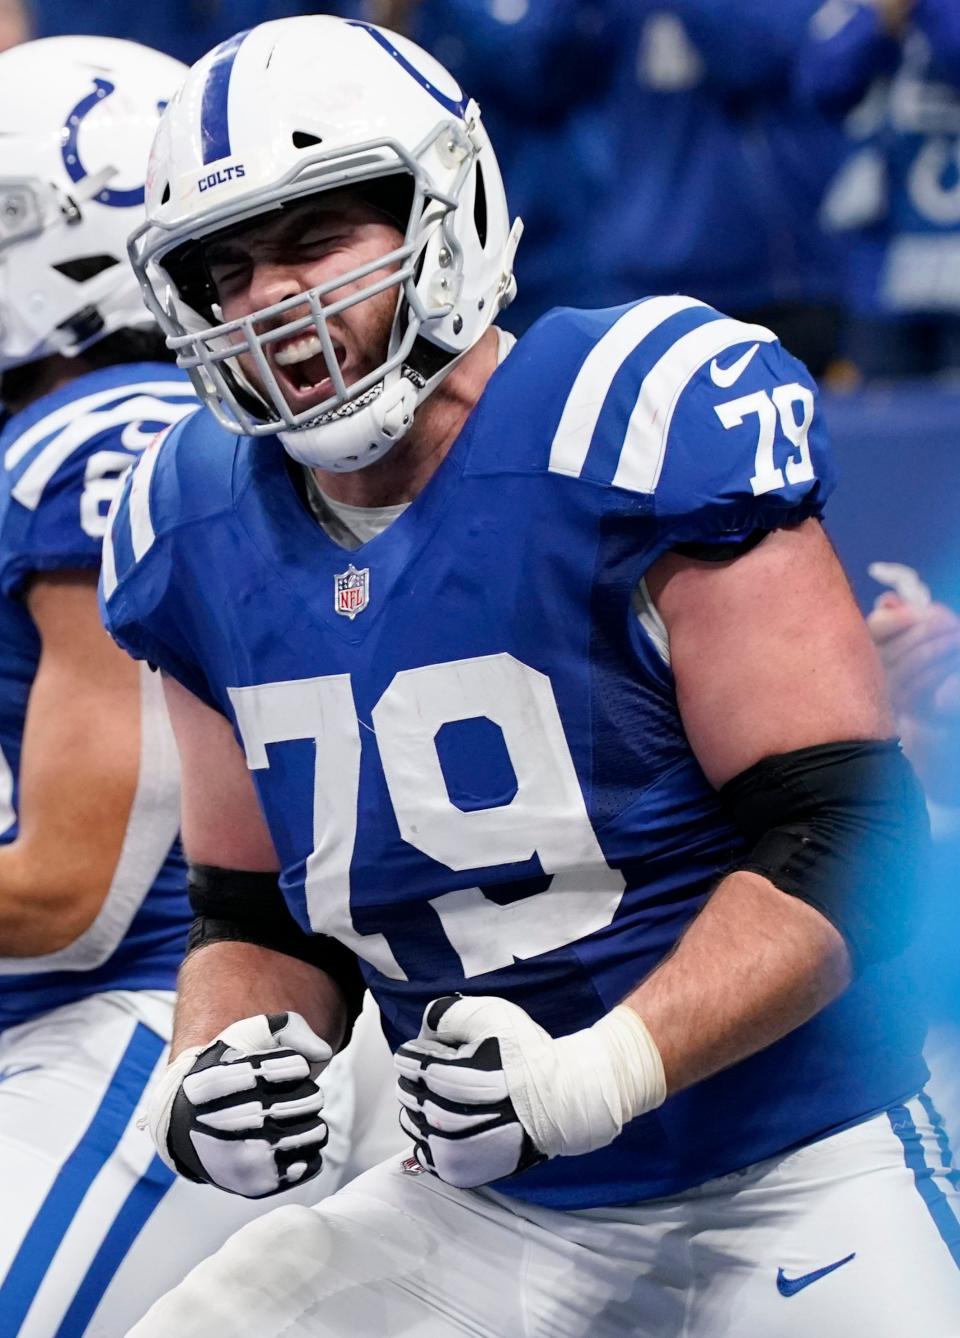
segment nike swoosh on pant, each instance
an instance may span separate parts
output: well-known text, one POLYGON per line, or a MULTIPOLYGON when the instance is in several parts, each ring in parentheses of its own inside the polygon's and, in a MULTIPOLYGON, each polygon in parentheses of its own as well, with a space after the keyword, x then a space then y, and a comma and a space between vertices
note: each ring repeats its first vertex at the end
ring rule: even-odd
POLYGON ((759 344, 755 342, 750 349, 728 368, 721 368, 718 364, 716 357, 712 361, 710 367, 710 375, 713 382, 716 386, 726 389, 734 385, 741 376, 756 354, 759 348, 759 344))
POLYGON ((780 1294, 786 1297, 793 1296, 811 1284, 838 1269, 853 1260, 855 1256, 855 1251, 844 1258, 822 1268, 796 1278, 787 1278, 782 1267, 778 1271, 776 1285, 780 1294))

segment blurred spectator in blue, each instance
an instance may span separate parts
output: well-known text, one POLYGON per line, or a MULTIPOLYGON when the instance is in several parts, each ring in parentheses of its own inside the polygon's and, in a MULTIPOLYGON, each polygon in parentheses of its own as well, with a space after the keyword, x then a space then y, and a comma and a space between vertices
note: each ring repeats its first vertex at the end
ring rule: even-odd
POLYGON ((269 20, 292 16, 317 9, 347 17, 358 17, 364 6, 361 0, 332 1, 324 5, 312 6, 297 0, 156 0, 145 6, 109 0, 32 0, 34 36, 39 37, 76 33, 111 36, 140 42, 165 51, 190 65, 213 46, 235 33, 269 20))
POLYGON ((370 18, 404 30, 447 66, 478 104, 498 154, 512 212, 523 217, 526 232, 517 257, 518 297, 504 315, 504 324, 518 333, 545 310, 558 305, 596 307, 603 301, 588 258, 599 207, 606 209, 612 165, 606 119, 617 35, 608 0, 402 0, 372 8, 370 18))
POLYGON ((824 187, 839 161, 843 136, 817 114, 798 114, 789 94, 791 64, 818 0, 608 0, 395 0, 382 6, 380 20, 400 26, 447 65, 479 102, 504 169, 511 206, 525 219, 526 232, 517 260, 519 296, 506 321, 518 330, 552 305, 614 306, 654 292, 687 291, 738 315, 773 323, 792 349, 821 374, 836 348, 839 247, 816 227, 816 214, 824 187))
POLYGON ((121 9, 117 0, 35 0, 37 36, 68 32, 102 33, 151 43, 190 63, 229 34, 269 19, 313 9, 381 24, 406 33, 446 64, 480 105, 505 175, 512 210, 525 219, 526 235, 518 257, 519 296, 506 314, 506 325, 518 332, 549 307, 557 305, 597 306, 603 301, 588 267, 589 238, 600 195, 607 189, 612 167, 604 115, 615 53, 607 0, 333 0, 313 7, 291 0, 159 0, 147 10, 121 9))
POLYGON ((955 0, 827 0, 814 18, 796 66, 796 88, 806 102, 846 122, 851 152, 824 204, 824 224, 852 238, 845 294, 851 315, 847 344, 851 359, 868 378, 960 372, 960 4, 955 0))
POLYGON ((799 109, 790 95, 792 66, 819 0, 609 0, 617 5, 620 33, 616 80, 610 104, 614 169, 609 202, 594 224, 594 270, 608 275, 607 301, 617 303, 644 293, 683 291, 735 315, 770 325, 817 376, 830 364, 836 347, 841 256, 837 240, 824 237, 816 218, 824 190, 840 162, 842 135, 820 113, 799 109))

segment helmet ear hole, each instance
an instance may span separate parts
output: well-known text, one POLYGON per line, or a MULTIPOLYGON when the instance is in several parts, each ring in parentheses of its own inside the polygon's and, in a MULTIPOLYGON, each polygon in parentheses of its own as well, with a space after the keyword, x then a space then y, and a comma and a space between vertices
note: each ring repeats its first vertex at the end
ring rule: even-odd
POLYGON ((87 256, 53 264, 52 268, 67 278, 75 282, 82 283, 115 266, 120 263, 117 257, 105 254, 87 256))
POLYGON ((305 149, 322 143, 322 138, 314 134, 296 129, 291 136, 291 140, 295 149, 305 149))
POLYGON ((476 182, 474 200, 474 221, 481 250, 485 249, 487 234, 487 207, 486 192, 482 167, 479 161, 476 166, 475 175, 476 182))

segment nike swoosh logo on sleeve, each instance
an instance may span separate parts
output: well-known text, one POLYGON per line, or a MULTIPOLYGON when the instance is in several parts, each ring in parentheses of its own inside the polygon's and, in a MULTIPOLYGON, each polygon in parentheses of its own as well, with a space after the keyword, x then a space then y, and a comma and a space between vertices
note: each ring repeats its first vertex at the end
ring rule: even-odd
POLYGON ((754 343, 751 348, 729 367, 725 368, 720 367, 715 357, 710 364, 710 376, 715 385, 724 389, 731 387, 741 376, 755 356, 759 348, 759 343, 754 343))

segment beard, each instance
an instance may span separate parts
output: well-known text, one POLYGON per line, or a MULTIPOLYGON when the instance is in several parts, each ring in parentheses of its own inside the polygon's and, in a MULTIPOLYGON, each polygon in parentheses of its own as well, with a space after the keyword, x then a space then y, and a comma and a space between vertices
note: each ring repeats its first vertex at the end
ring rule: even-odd
MULTIPOLYGON (((326 412, 333 412, 350 399, 350 389, 386 362, 397 309, 398 293, 391 288, 360 300, 337 315, 326 326, 347 392, 346 397, 338 397, 330 367, 315 323, 286 340, 273 341, 263 349, 288 410, 299 414, 333 398, 326 412)), ((273 403, 273 395, 264 382, 256 361, 250 352, 238 354, 236 361, 244 379, 268 407, 273 403)), ((298 308, 284 314, 284 325, 300 319, 308 310, 298 308)), ((263 323, 257 334, 279 329, 281 325, 263 323)))

